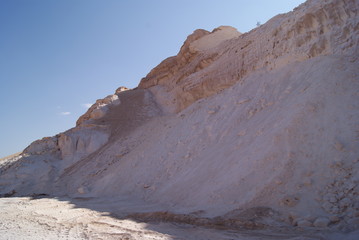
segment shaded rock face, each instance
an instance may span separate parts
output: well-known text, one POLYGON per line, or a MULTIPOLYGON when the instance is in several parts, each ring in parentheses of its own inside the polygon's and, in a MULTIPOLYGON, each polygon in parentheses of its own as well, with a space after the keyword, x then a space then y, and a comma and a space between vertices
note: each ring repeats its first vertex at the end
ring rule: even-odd
POLYGON ((23 152, 24 154, 37 155, 43 154, 48 152, 52 152, 58 150, 58 145, 57 141, 58 141, 57 137, 46 137, 40 140, 37 140, 30 144, 23 152))
POLYGON ((100 129, 93 127, 84 127, 80 128, 76 128, 69 131, 65 133, 60 134, 58 140, 58 145, 61 152, 62 159, 65 159, 69 158, 74 157, 75 154, 81 154, 88 155, 94 152, 104 145, 108 140, 109 134, 104 131, 100 129))
POLYGON ((164 86, 166 92, 170 92, 172 99, 168 104, 174 106, 176 113, 200 98, 205 97, 216 92, 218 88, 212 89, 213 85, 198 85, 199 82, 190 77, 194 77, 201 78, 201 75, 195 75, 199 72, 209 66, 218 58, 219 54, 216 49, 222 42, 239 36, 240 34, 237 30, 231 27, 226 27, 222 26, 212 31, 211 33, 202 29, 194 31, 186 40, 177 56, 171 57, 165 60, 151 71, 146 77, 142 79, 139 85, 139 88, 149 88, 155 86, 164 86), (187 89, 191 87, 193 94, 190 96, 186 96, 186 91, 183 89, 187 89), (195 92, 199 91, 202 93, 196 94, 195 92), (209 93, 204 93, 205 90, 209 93))
MULTIPOLYGON (((108 110, 109 106, 113 105, 116 106, 120 104, 120 99, 119 101, 118 95, 114 94, 106 97, 107 98, 97 100, 96 103, 91 106, 86 113, 79 118, 76 123, 77 126, 82 124, 83 123, 92 119, 99 119, 105 116, 105 115, 108 110)), ((120 91, 115 91, 118 92, 122 92, 120 91)))
POLYGON ((98 149, 106 143, 110 135, 106 132, 104 127, 93 125, 88 125, 75 128, 71 129, 54 137, 47 137, 40 140, 35 141, 28 147, 23 151, 23 154, 30 155, 52 154, 53 153, 60 152, 62 159, 67 159, 78 153, 89 155, 98 149))
MULTIPOLYGON (((205 217, 224 216, 227 225, 243 218, 263 224, 272 224, 270 219, 301 228, 314 227, 321 229, 329 228, 354 230, 359 216, 359 144, 358 140, 359 98, 359 33, 358 0, 332 0, 328 1, 310 0, 289 13, 276 16, 263 25, 243 35, 233 28, 223 26, 211 31, 197 30, 186 39, 178 54, 163 61, 141 80, 138 88, 130 90, 120 87, 115 93, 97 101, 77 122, 76 127, 56 136, 36 141, 27 148, 21 156, 0 163, 0 194, 17 194, 46 193, 67 194, 71 196, 115 198, 125 196, 161 204, 164 210, 183 213, 202 212, 207 216, 195 217, 193 221, 207 221, 205 217), (41 175, 30 174, 36 170, 41 170, 41 175)), ((165 217, 178 218, 166 212, 165 217)))

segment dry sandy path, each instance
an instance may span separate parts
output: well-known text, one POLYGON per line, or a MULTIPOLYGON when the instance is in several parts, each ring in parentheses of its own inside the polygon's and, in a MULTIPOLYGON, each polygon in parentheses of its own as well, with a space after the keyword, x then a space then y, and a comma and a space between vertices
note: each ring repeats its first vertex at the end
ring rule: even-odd
MULTIPOLYGON (((256 240, 283 239, 290 240, 333 239, 355 239, 355 236, 351 237, 337 236, 328 237, 322 234, 316 234, 316 236, 308 237, 305 233, 293 235, 275 235, 263 232, 239 232, 231 230, 223 230, 204 228, 185 224, 165 223, 142 223, 127 219, 119 219, 111 216, 110 212, 104 212, 92 210, 88 208, 83 208, 73 202, 51 198, 45 198, 33 199, 26 197, 21 198, 0 198, 0 239, 44 239, 48 240, 55 239, 152 239, 223 239, 256 240)), ((95 210, 97 202, 87 204, 93 204, 95 210)), ((143 209, 143 205, 139 207, 143 209)))

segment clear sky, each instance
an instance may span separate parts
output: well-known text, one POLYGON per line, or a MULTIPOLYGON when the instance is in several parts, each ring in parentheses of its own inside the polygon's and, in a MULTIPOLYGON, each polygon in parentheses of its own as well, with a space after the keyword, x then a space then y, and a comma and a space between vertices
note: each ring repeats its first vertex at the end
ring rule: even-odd
POLYGON ((176 0, 22 0, 0 0, 0 152, 0 158, 21 151, 34 140, 47 136, 51 136, 75 126, 76 119, 85 112, 87 107, 98 99, 113 93, 119 86, 136 87, 141 79, 154 67, 167 57, 176 55, 186 37, 196 29, 202 28, 210 31, 221 25, 233 26, 243 33, 255 28, 257 22, 264 23, 275 15, 290 11, 305 0, 176 0))

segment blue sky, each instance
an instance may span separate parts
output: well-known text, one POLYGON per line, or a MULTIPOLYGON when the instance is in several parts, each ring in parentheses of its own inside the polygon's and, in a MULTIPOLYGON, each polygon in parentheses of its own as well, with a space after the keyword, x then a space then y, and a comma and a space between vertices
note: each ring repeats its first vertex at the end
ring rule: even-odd
POLYGON ((75 126, 76 119, 85 112, 87 105, 114 92, 119 86, 136 87, 141 79, 154 67, 166 58, 176 54, 186 37, 196 29, 202 28, 210 31, 221 25, 230 25, 245 33, 255 27, 257 22, 264 23, 275 15, 290 11, 305 0, 277 0, 273 1, 263 0, 183 0, 179 1, 171 0, 58 0, 0 0, 0 105, 1 109, 0 120, 0 158, 21 151, 34 140, 47 136, 51 136, 75 126))

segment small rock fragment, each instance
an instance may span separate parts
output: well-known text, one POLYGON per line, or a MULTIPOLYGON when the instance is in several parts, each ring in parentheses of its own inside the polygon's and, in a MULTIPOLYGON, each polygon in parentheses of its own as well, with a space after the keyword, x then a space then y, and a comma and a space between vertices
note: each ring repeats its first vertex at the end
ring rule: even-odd
POLYGON ((295 196, 286 196, 286 197, 282 199, 281 203, 284 205, 291 207, 293 207, 297 205, 299 201, 299 197, 295 196))
POLYGON ((335 146, 336 150, 340 151, 344 151, 344 147, 343 144, 337 141, 335 144, 335 146))
POLYGON ((297 221, 297 226, 300 227, 311 227, 312 225, 312 223, 310 221, 302 219, 301 219, 297 221))
POLYGON ((331 222, 332 223, 336 223, 340 221, 340 218, 339 217, 334 215, 335 216, 330 216, 329 218, 331 222))
POLYGON ((77 190, 78 193, 82 194, 86 193, 86 191, 84 187, 79 187, 77 190))
POLYGON ((327 227, 329 225, 330 221, 328 218, 324 217, 320 217, 316 219, 313 224, 316 227, 324 228, 327 227))

